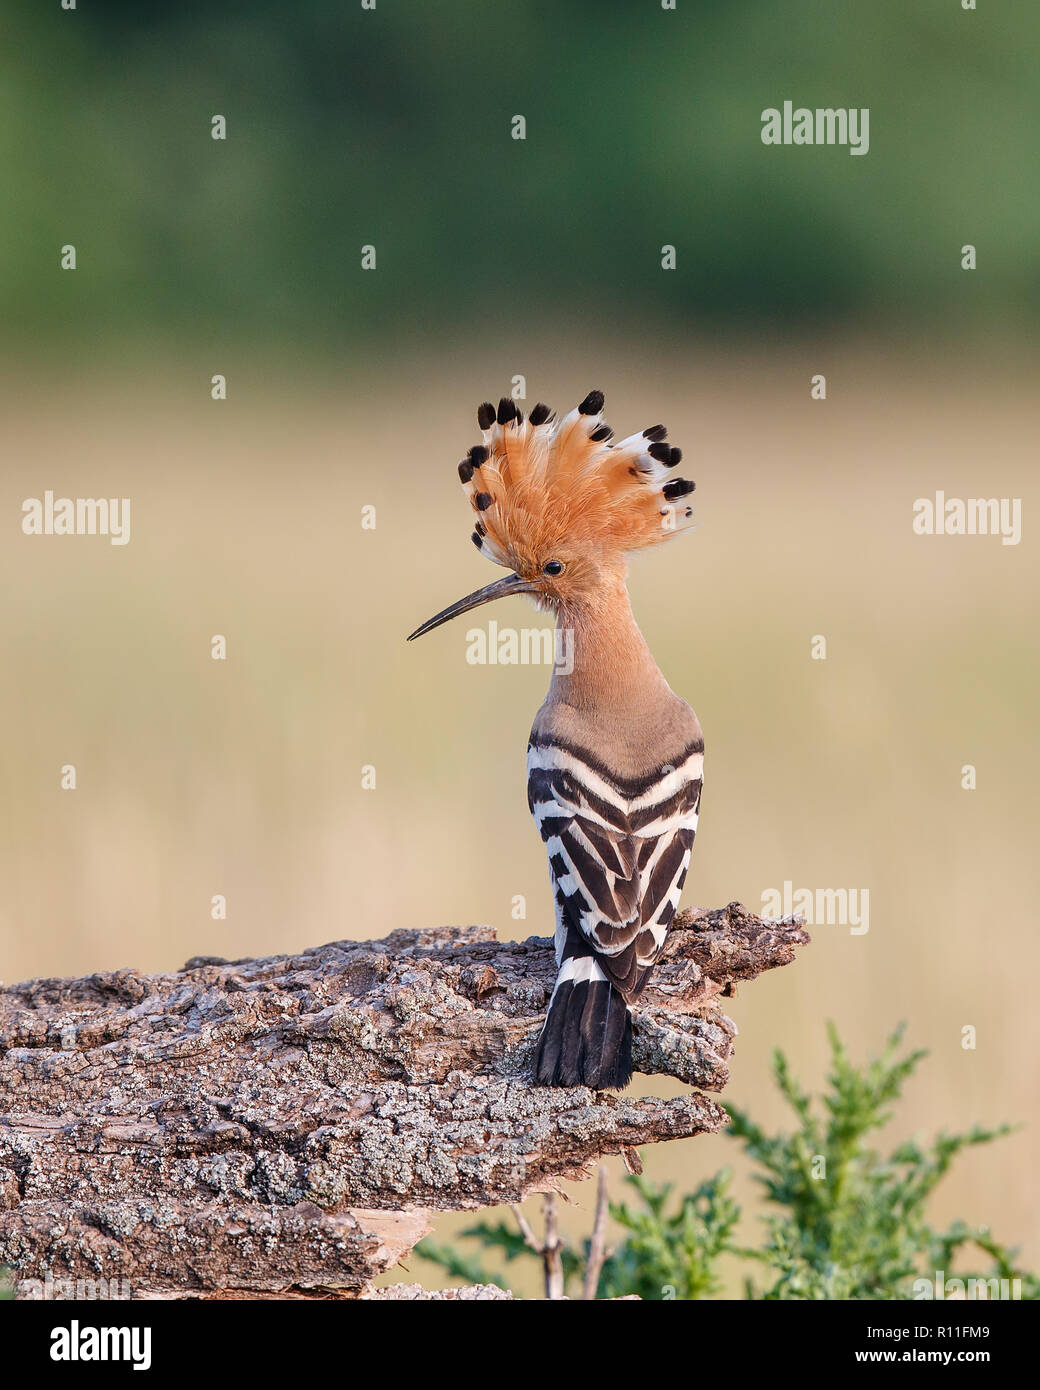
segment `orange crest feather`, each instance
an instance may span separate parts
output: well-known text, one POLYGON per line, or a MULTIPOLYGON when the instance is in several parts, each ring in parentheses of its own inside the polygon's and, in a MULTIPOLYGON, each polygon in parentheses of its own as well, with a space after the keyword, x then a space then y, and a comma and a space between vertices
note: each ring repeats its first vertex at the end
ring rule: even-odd
POLYGON ((688 498, 695 484, 674 475, 682 451, 665 443, 665 426, 655 426, 614 444, 612 430, 602 422, 603 394, 595 390, 559 422, 547 406, 537 404, 526 419, 511 400, 503 397, 497 410, 487 402, 477 411, 484 442, 472 448, 459 466, 460 479, 478 517, 473 539, 484 556, 508 568, 521 570, 540 563, 571 543, 615 554, 656 544, 688 527, 693 515, 688 498))

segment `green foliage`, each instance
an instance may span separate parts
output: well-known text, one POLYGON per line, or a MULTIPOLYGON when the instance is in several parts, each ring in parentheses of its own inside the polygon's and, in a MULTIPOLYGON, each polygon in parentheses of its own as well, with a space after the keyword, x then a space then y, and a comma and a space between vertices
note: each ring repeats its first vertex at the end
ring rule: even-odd
POLYGON ((766 1288, 763 1297, 890 1299, 909 1296, 908 1282, 944 1266, 935 1262, 941 1250, 952 1256, 968 1238, 952 1240, 933 1231, 925 1217, 926 1203, 958 1152, 967 1147, 992 1141, 1009 1132, 1006 1126, 991 1131, 976 1127, 962 1135, 940 1134, 929 1147, 907 1142, 885 1157, 870 1147, 868 1136, 885 1125, 906 1081, 925 1055, 920 1051, 898 1056, 903 1029, 893 1033, 881 1055, 859 1070, 853 1065, 833 1026, 829 1029, 832 1063, 821 1115, 795 1080, 782 1053, 774 1054, 774 1079, 799 1122, 793 1133, 766 1134, 746 1113, 730 1105, 731 1133, 761 1168, 756 1177, 781 1213, 767 1217, 768 1238, 763 1250, 748 1253, 778 1275, 766 1288))
POLYGON ((14 1299, 14 1286, 12 1277, 10 1272, 6 1267, 0 1266, 0 1301, 14 1299))
MULTIPOLYGON (((501 1287, 508 1287, 502 1274, 489 1273, 478 1254, 469 1254, 449 1245, 427 1238, 417 1244, 414 1253, 441 1267, 450 1277, 462 1280, 465 1284, 495 1284, 501 1287)), ((489 1248, 492 1244, 482 1227, 474 1227, 461 1232, 462 1238, 478 1238, 489 1248)))
POLYGON ((69 22, 55 4, 12 6, 5 48, 34 54, 34 63, 9 64, 0 96, 6 201, 11 213, 0 236, 0 314, 20 351, 28 335, 171 334, 217 325, 222 335, 260 332, 273 343, 351 342, 367 352, 372 333, 414 332, 417 346, 481 313, 489 283, 509 292, 510 316, 586 312, 593 285, 610 284, 611 313, 697 324, 892 318, 926 325, 989 311, 1001 325, 1035 320, 1034 229, 1040 214, 1040 182, 1020 176, 1034 158, 1036 45, 1040 42, 1040 6, 986 5, 985 22, 951 4, 909 6, 902 0, 823 8, 817 3, 687 5, 654 20, 649 5, 513 3, 509 42, 501 42, 501 12, 483 0, 390 4, 379 15, 327 2, 147 5, 111 0, 89 8, 90 23, 69 22), (872 150, 860 159, 843 148, 764 147, 760 112, 787 97, 811 107, 870 101, 872 150), (78 225, 81 259, 73 287, 57 270, 57 229, 44 249, 37 231, 78 225), (960 245, 970 232, 984 258, 985 296, 960 269, 960 245), (950 227, 949 201, 974 211, 970 228, 950 227), (660 246, 679 240, 677 269, 661 273, 660 246), (229 117, 226 142, 209 138, 214 106, 229 117), (379 270, 360 271, 361 245, 377 244, 379 270), (510 120, 518 109, 528 117, 528 139, 511 139, 510 120), (492 102, 473 101, 483 86, 495 91, 492 102))
MULTIPOLYGON (((857 1069, 833 1027, 829 1027, 831 1063, 827 1089, 817 1103, 798 1085, 782 1052, 774 1053, 774 1077, 797 1122, 792 1132, 769 1134, 738 1107, 730 1106, 730 1134, 753 1160, 772 1211, 765 1217, 766 1238, 758 1249, 739 1245, 734 1234, 742 1210, 729 1194, 731 1172, 724 1170, 704 1182, 670 1211, 671 1185, 659 1187, 640 1177, 626 1179, 639 1202, 611 1204, 610 1214, 625 1236, 603 1264, 598 1291, 600 1298, 636 1294, 645 1299, 702 1299, 723 1291, 722 1260, 752 1261, 759 1273, 744 1280, 746 1297, 769 1299, 912 1299, 915 1279, 933 1283, 939 1270, 946 1279, 1021 1281, 1021 1298, 1040 1299, 1040 1279, 1017 1266, 1017 1251, 997 1243, 986 1227, 972 1228, 960 1220, 941 1232, 929 1225, 925 1207, 960 1151, 1007 1135, 1009 1126, 939 1135, 927 1146, 911 1140, 883 1155, 869 1138, 887 1124, 904 1085, 926 1054, 917 1050, 901 1054, 903 1028, 895 1030, 880 1056, 857 1069), (971 1249, 989 1257, 989 1270, 956 1267, 971 1249)), ((511 1260, 537 1257, 519 1233, 506 1225, 483 1222, 464 1233, 511 1260)), ((474 1282, 503 1282, 475 1260, 426 1241, 418 1250, 453 1275, 474 1282)), ((564 1247, 564 1269, 568 1292, 579 1288, 589 1249, 586 1241, 580 1254, 564 1247)))
POLYGON ((670 1216, 665 1213, 672 1185, 657 1188, 641 1177, 628 1178, 642 1202, 642 1209, 633 1209, 623 1202, 609 1206, 612 1218, 629 1233, 624 1241, 605 1263, 600 1280, 598 1297, 612 1297, 635 1293, 645 1300, 677 1299, 689 1300, 709 1297, 722 1289, 717 1270, 718 1257, 730 1247, 730 1236, 739 1219, 740 1207, 727 1193, 732 1173, 724 1169, 682 1199, 679 1210, 670 1216))
MULTIPOLYGON (((426 1239, 415 1247, 416 1253, 441 1267, 453 1277, 464 1279, 468 1283, 493 1283, 501 1287, 509 1287, 502 1274, 489 1273, 478 1256, 468 1256, 451 1247, 426 1239)), ((492 1223, 482 1221, 460 1233, 462 1238, 476 1239, 485 1250, 498 1252, 508 1263, 522 1256, 540 1259, 526 1242, 522 1232, 502 1222, 492 1223)), ((570 1292, 576 1278, 580 1283, 585 1260, 564 1244, 561 1253, 565 1287, 570 1292)))

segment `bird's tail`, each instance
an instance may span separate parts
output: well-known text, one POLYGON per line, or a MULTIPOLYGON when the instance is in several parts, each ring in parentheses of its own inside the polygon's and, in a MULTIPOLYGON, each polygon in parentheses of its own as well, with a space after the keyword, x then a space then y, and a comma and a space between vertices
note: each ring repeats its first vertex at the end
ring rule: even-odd
POLYGON ((623 1089, 632 1078, 632 1025, 630 1011, 619 989, 611 983, 592 954, 570 957, 562 963, 535 1054, 536 1080, 541 1085, 561 1087, 586 1086, 596 1089, 623 1089))

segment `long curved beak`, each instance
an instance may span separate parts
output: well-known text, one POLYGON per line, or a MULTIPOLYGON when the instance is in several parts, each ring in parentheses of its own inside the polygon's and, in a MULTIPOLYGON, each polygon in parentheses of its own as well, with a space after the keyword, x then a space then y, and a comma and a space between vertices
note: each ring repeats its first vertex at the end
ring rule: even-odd
POLYGON ((536 591, 538 585, 522 579, 518 574, 511 574, 459 600, 424 623, 411 634, 407 640, 411 641, 459 615, 498 598, 512 594, 536 591))

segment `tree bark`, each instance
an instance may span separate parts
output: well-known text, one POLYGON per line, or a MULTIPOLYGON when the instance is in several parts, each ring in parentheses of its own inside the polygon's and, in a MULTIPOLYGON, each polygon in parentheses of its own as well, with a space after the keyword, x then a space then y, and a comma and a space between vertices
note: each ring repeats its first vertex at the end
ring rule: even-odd
POLYGON ((45 1281, 91 1281, 103 1295, 143 1298, 239 1296, 361 1295, 424 1235, 432 1212, 510 1203, 594 1171, 601 1156, 717 1130, 725 1123, 725 1110, 702 1092, 724 1087, 736 1028, 721 1007, 740 981, 789 962, 808 936, 796 920, 765 922, 732 903, 717 912, 679 914, 635 1017, 634 1063, 638 1071, 673 1077, 695 1088, 671 1099, 536 1087, 529 1079, 530 1058, 556 974, 550 941, 501 942, 485 927, 396 931, 382 941, 339 941, 295 955, 233 962, 194 957, 176 974, 146 975, 128 969, 76 979, 40 979, 0 990, 0 1265, 10 1266, 24 1296, 44 1296, 45 1281))

